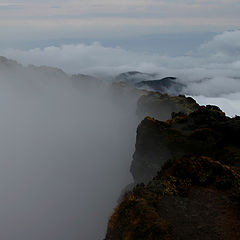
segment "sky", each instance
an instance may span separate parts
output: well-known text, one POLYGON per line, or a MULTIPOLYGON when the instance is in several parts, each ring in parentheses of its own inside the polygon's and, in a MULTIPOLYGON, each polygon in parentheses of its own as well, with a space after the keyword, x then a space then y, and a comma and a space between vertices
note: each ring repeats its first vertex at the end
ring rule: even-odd
POLYGON ((73 0, 66 1, 58 0, 44 0, 40 1, 32 0, 0 0, 0 31, 2 48, 11 46, 22 47, 24 42, 45 41, 69 39, 111 39, 116 38, 121 39, 134 38, 151 34, 158 34, 190 32, 219 32, 236 29, 240 28, 240 16, 239 14, 240 4, 239 0, 153 0, 83 0, 79 1, 73 0))

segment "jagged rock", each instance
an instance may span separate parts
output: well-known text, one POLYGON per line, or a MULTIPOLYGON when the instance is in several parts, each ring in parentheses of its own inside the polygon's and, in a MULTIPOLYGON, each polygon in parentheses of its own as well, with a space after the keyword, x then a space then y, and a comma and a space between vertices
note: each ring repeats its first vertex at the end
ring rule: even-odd
POLYGON ((238 117, 234 118, 226 117, 224 113, 218 108, 214 106, 208 106, 204 107, 199 107, 198 110, 191 113, 174 117, 173 119, 163 122, 149 117, 145 118, 138 127, 137 132, 136 147, 131 167, 131 172, 134 178, 135 182, 147 182, 153 178, 167 160, 174 159, 187 155, 193 154, 199 156, 207 156, 211 157, 215 160, 231 166, 240 166, 240 144, 239 140, 240 134, 240 121, 238 117))
POLYGON ((193 98, 189 97, 185 97, 184 95, 174 96, 170 96, 166 94, 163 94, 154 92, 150 92, 150 93, 141 97, 138 102, 137 111, 137 115, 138 115, 140 119, 142 119, 148 116, 152 117, 158 120, 162 120, 163 121, 168 119, 171 118, 172 114, 182 112, 180 113, 186 114, 190 113, 198 109, 199 106, 193 98))
POLYGON ((227 240, 229 239, 236 240, 240 238, 240 217, 239 213, 240 209, 239 201, 240 191, 240 172, 239 168, 224 165, 208 157, 189 156, 174 160, 168 161, 154 179, 150 183, 137 185, 133 190, 125 194, 122 200, 115 210, 109 221, 105 240, 159 240, 164 239, 171 240, 190 240, 194 239, 203 240, 216 240, 220 239, 227 240))

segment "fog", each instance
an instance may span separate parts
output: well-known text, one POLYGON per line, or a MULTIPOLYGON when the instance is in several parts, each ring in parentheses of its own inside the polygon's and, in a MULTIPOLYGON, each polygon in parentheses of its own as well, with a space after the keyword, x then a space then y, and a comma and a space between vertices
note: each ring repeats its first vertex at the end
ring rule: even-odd
POLYGON ((134 149, 137 122, 136 117, 136 96, 127 96, 118 95, 106 83, 95 83, 90 87, 69 79, 67 75, 57 69, 29 67, 24 68, 11 62, 0 66, 0 197, 0 239, 5 240, 24 240, 28 239, 41 240, 57 240, 103 239, 107 224, 108 218, 112 212, 121 191, 126 185, 132 181, 129 171, 129 167, 134 149))
POLYGON ((14 49, 3 50, 1 54, 21 62, 25 67, 13 62, 0 59, 0 193, 0 239, 5 240, 48 240, 103 239, 109 217, 123 188, 132 181, 129 170, 135 143, 135 133, 138 122, 136 115, 136 103, 138 96, 133 93, 127 94, 113 88, 109 82, 95 81, 89 85, 70 78, 69 74, 78 73, 91 74, 104 80, 113 78, 120 73, 131 70, 152 73, 157 73, 159 77, 173 76, 178 78, 185 86, 183 93, 192 96, 201 104, 218 104, 230 117, 240 113, 240 54, 239 50, 240 30, 221 33, 199 47, 197 52, 189 52, 182 56, 171 57, 166 55, 134 52, 117 47, 104 47, 100 43, 51 46, 41 49, 20 50, 14 49), (67 74, 60 70, 46 67, 27 66, 28 64, 45 65, 62 68, 67 74))
POLYGON ((120 73, 127 71, 137 71, 151 73, 158 73, 160 77, 165 77, 170 76, 179 78, 182 83, 187 84, 184 93, 194 96, 219 97, 223 95, 240 92, 240 29, 233 31, 228 31, 218 34, 211 39, 204 42, 194 51, 189 51, 182 55, 174 56, 162 55, 158 53, 147 53, 136 51, 127 50, 119 47, 109 47, 101 45, 101 43, 85 44, 81 43, 58 46, 51 46, 44 48, 38 48, 26 50, 6 49, 0 53, 10 58, 15 59, 26 65, 30 64, 43 65, 47 65, 64 69, 67 73, 80 73, 91 74, 96 76, 113 77, 120 73))

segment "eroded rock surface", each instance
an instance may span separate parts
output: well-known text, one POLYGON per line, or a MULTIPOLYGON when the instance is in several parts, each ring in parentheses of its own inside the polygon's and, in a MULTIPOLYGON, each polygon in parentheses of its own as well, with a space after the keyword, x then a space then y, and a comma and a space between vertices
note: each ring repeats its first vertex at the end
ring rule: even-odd
POLYGON ((170 96, 166 94, 164 94, 153 92, 148 93, 148 94, 141 97, 138 102, 137 115, 138 115, 140 119, 142 119, 148 116, 163 121, 171 118, 173 112, 174 113, 178 113, 180 112, 184 114, 188 114, 198 109, 199 106, 193 98, 189 97, 185 97, 184 95, 174 96, 170 96))
POLYGON ((168 161, 154 179, 147 184, 142 184, 138 185, 131 191, 125 194, 121 202, 116 208, 109 221, 107 233, 105 240, 170 240, 188 240, 197 239, 199 240, 240 239, 240 207, 239 203, 240 191, 240 172, 238 168, 224 165, 208 157, 187 156, 176 160, 168 161))
POLYGON ((185 155, 209 156, 216 160, 229 165, 240 166, 240 144, 239 140, 240 132, 240 117, 232 118, 227 117, 218 107, 212 106, 208 106, 206 107, 200 107, 195 111, 189 114, 175 114, 174 118, 165 122, 156 120, 149 117, 145 118, 138 127, 137 132, 136 147, 131 168, 131 172, 134 178, 135 182, 147 182, 152 179, 165 162, 170 159, 176 159, 185 155))
POLYGON ((209 105, 205 107, 201 106, 195 111, 188 113, 178 113, 172 114, 172 119, 165 121, 159 121, 147 116, 138 127, 137 134, 136 149, 131 169, 136 185, 133 189, 127 191, 116 208, 109 221, 105 240, 190 240, 194 239, 203 240, 235 240, 240 239, 240 145, 239 139, 240 135, 240 117, 228 118, 218 107, 209 105))

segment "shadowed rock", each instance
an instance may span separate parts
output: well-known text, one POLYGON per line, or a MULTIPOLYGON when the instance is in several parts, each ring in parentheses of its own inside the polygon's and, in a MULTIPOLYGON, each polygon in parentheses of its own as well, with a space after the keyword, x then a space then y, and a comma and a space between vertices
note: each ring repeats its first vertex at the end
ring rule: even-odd
POLYGON ((136 147, 131 168, 131 172, 136 182, 146 182, 153 178, 157 172, 167 160, 181 157, 190 154, 208 156, 225 164, 239 166, 240 162, 240 145, 239 141, 240 131, 240 122, 239 118, 232 118, 226 117, 224 113, 218 108, 214 106, 208 106, 206 107, 199 107, 198 110, 189 114, 182 115, 178 115, 172 119, 165 122, 162 122, 149 117, 145 118, 138 127, 137 132, 136 147))
POLYGON ((115 210, 109 221, 107 232, 105 240, 172 240, 190 240, 195 239, 202 240, 239 239, 240 235, 239 199, 240 193, 240 172, 238 168, 226 166, 207 157, 200 157, 188 156, 176 160, 168 161, 154 179, 145 185, 143 184, 138 185, 131 191, 125 194, 122 200, 115 210))
POLYGON ((163 121, 168 119, 171 118, 172 114, 180 112, 184 114, 188 114, 198 109, 199 105, 197 104, 195 100, 190 97, 185 97, 184 95, 174 96, 170 96, 166 94, 163 94, 154 92, 150 92, 150 93, 141 97, 138 102, 137 111, 137 115, 138 115, 140 119, 142 119, 148 116, 155 118, 155 119, 163 121))

